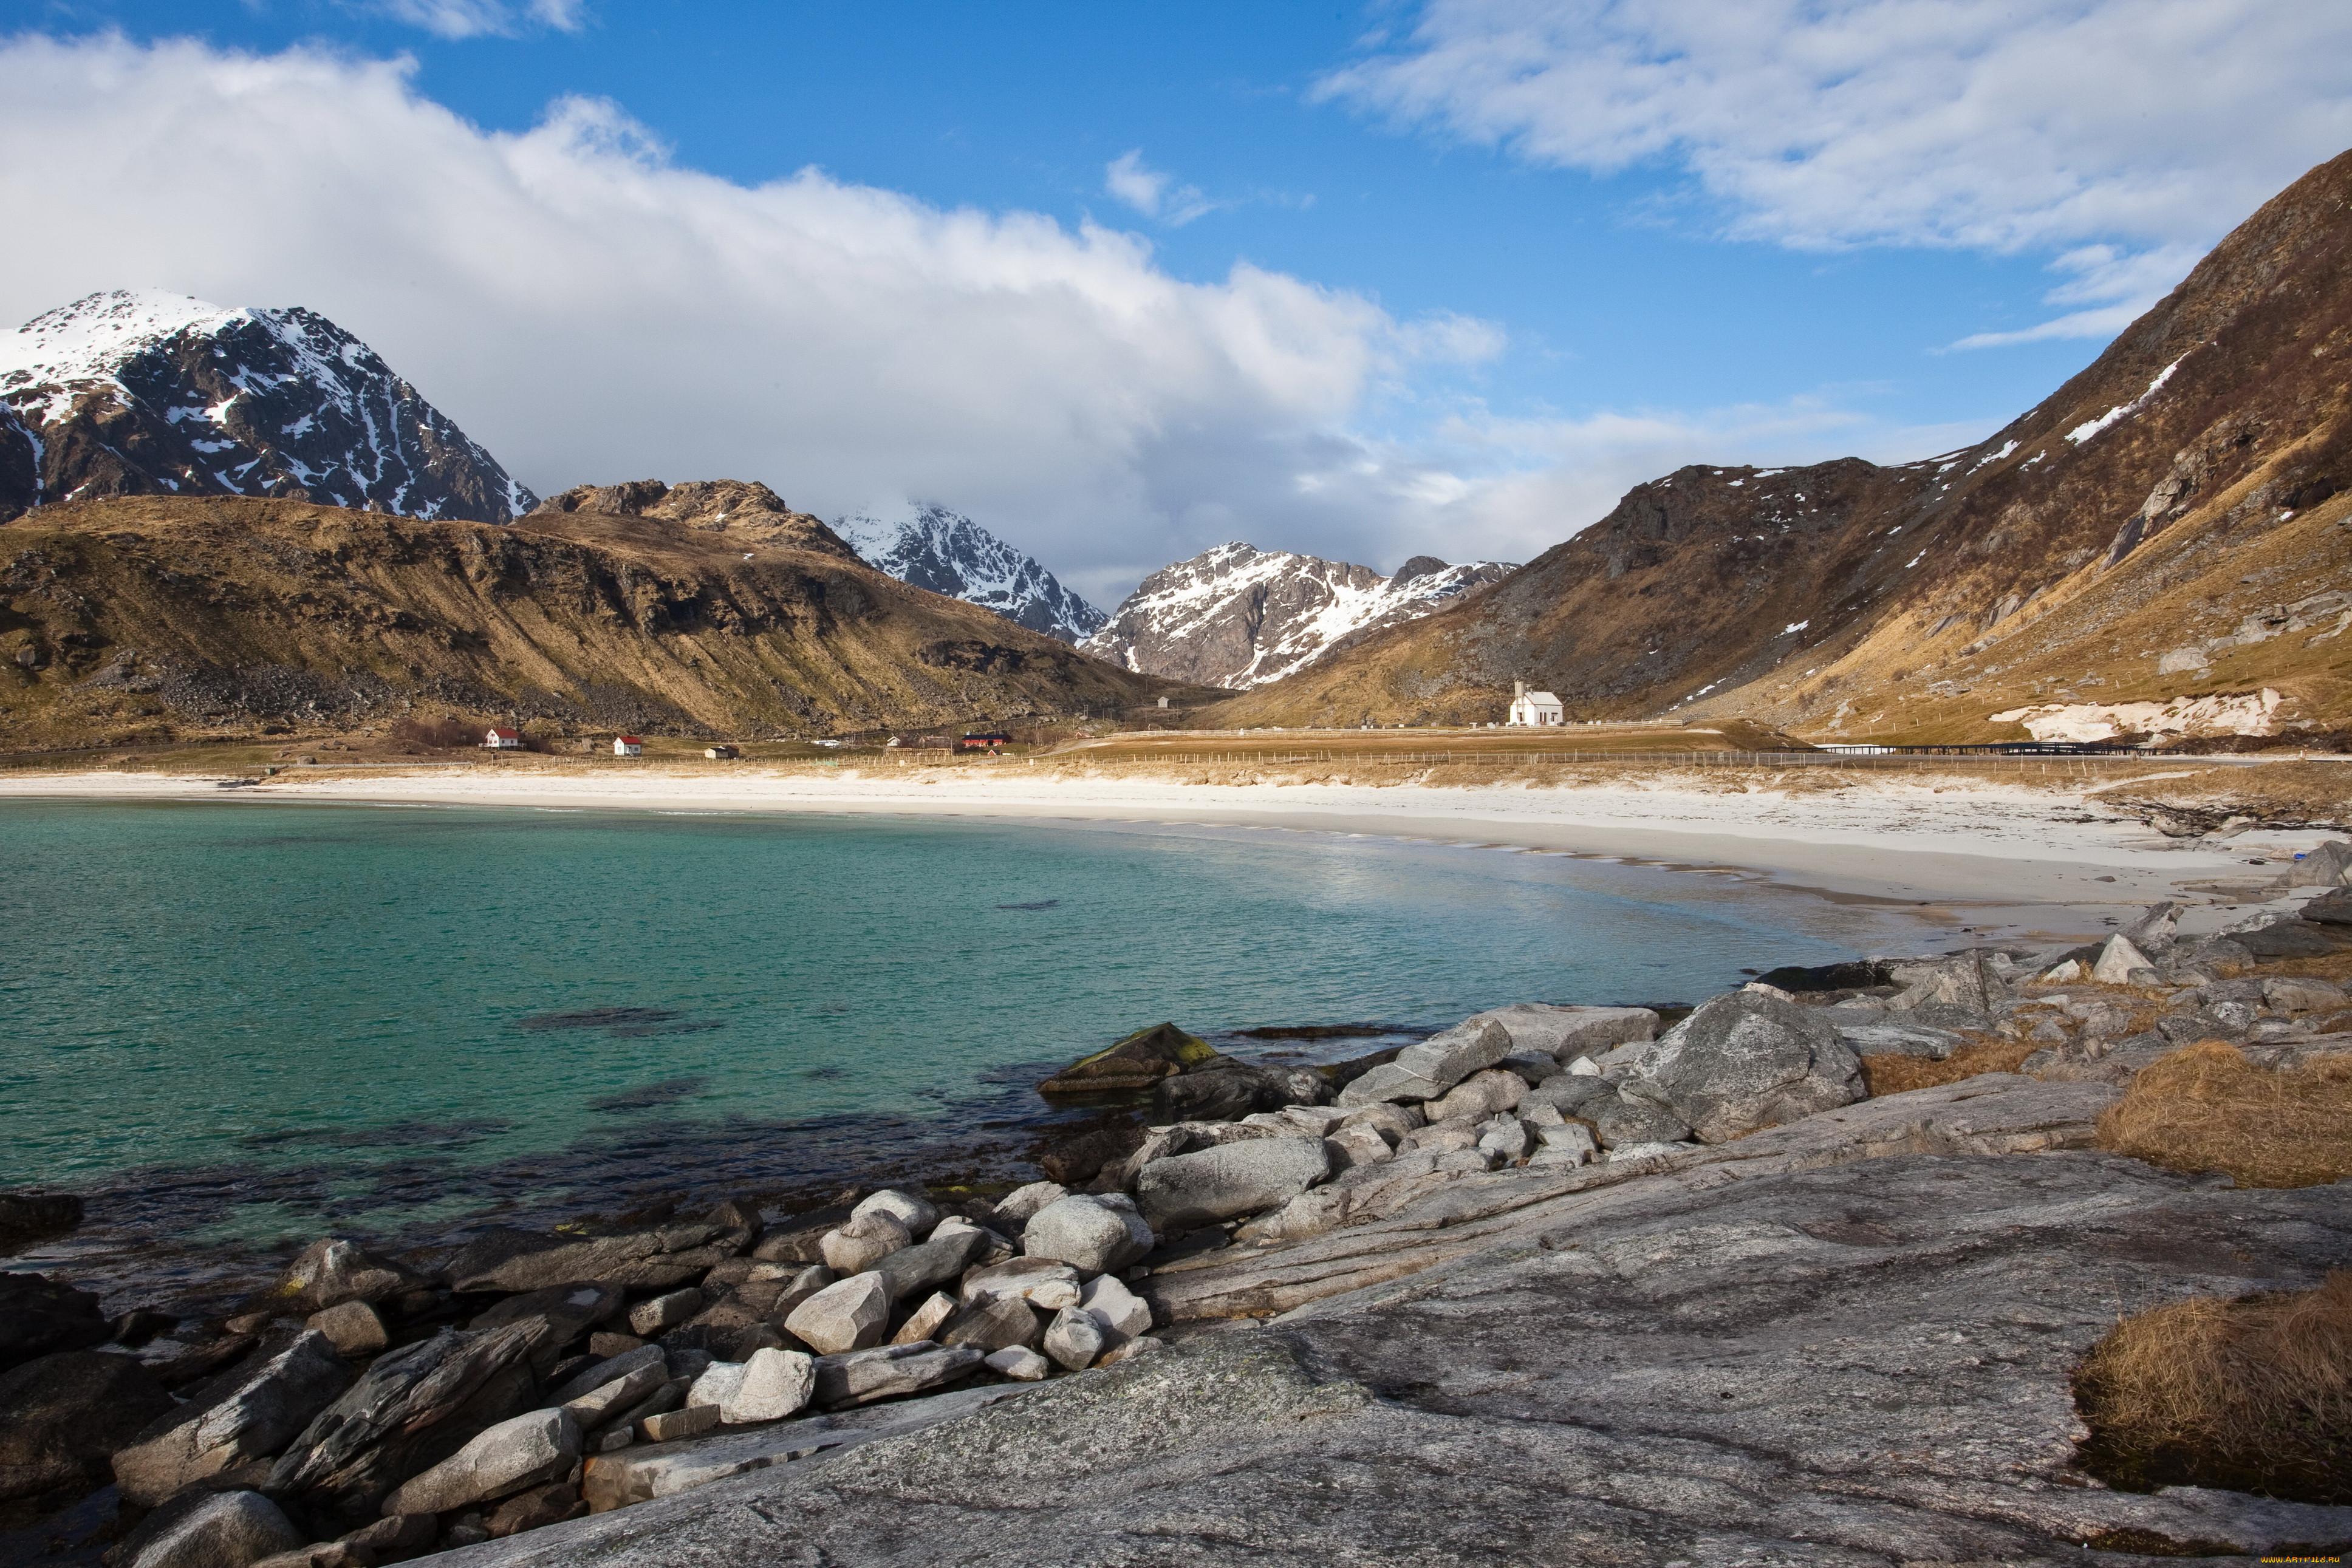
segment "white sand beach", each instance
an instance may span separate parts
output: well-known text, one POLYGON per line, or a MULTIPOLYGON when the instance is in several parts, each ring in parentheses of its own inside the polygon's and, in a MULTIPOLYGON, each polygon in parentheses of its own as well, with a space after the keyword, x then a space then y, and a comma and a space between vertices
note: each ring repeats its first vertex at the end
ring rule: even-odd
POLYGON ((607 810, 856 813, 1266 829, 1520 848, 1754 875, 1836 899, 1918 908, 1923 922, 2023 937, 2093 934, 2120 914, 2167 896, 2210 905, 2190 925, 2220 925, 2237 908, 2189 885, 2273 875, 2247 862, 2292 855, 2324 834, 2256 831, 2226 841, 2170 840, 2098 802, 2097 791, 1943 776, 1857 774, 1848 788, 1776 789, 1749 778, 1679 769, 1588 785, 1441 787, 1318 783, 1189 784, 1148 773, 1084 776, 1011 763, 947 768, 845 766, 836 769, 442 768, 372 771, 304 768, 248 789, 223 790, 215 780, 125 771, 0 777, 0 796, 212 800, 229 807, 262 800, 607 810))

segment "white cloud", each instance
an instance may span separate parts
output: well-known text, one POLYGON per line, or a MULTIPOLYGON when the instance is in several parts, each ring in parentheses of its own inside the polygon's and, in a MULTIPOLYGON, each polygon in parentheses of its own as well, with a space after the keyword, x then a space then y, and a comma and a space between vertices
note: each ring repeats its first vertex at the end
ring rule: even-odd
POLYGON ((1499 145, 1532 162, 1611 174, 1642 164, 1680 169, 1719 212, 1725 235, 1812 249, 1882 244, 1968 247, 2002 253, 2095 245, 2117 246, 2114 268, 2137 267, 2137 286, 2025 333, 1981 334, 1971 345, 2110 331, 2177 280, 2194 256, 2308 166, 2352 144, 2352 8, 2267 0, 1431 0, 1407 38, 1325 78, 1319 92, 1475 143, 1499 145))
POLYGON ((1196 186, 1176 183, 1172 175, 1149 168, 1142 162, 1140 150, 1135 148, 1106 165, 1105 192, 1144 215, 1181 226, 1215 209, 1217 204, 1206 199, 1196 186))
POLYGON ((1087 593, 1113 598, 1142 572, 1239 533, 1313 549, 1361 548, 1370 504, 1319 505, 1299 485, 1362 449, 1349 431, 1368 402, 1443 362, 1492 354, 1500 334, 1460 317, 1400 323, 1365 298, 1242 264, 1213 284, 1172 279, 1136 235, 1027 214, 948 210, 808 170, 751 188, 669 163, 646 131, 611 103, 568 100, 523 134, 488 133, 415 93, 409 65, 298 50, 259 57, 194 44, 27 38, 0 45, 0 200, 16 232, 44 237, 0 251, 0 320, 20 320, 99 288, 154 286, 227 305, 309 305, 357 333, 535 488, 644 476, 756 478, 824 516, 938 497, 1036 554, 1087 593))
POLYGON ((446 38, 459 39, 480 37, 514 37, 537 26, 566 32, 576 32, 583 26, 584 0, 528 0, 519 6, 501 0, 381 0, 380 7, 387 16, 446 38))
POLYGON ((2133 253, 2107 244, 2081 246, 2061 255, 2051 265, 2052 270, 2074 276, 2043 296, 2044 303, 2084 307, 2024 329, 1971 334, 1950 346, 1959 350, 2062 339, 2108 339, 2123 329, 2189 272, 2200 257, 2200 247, 2175 244, 2133 253))

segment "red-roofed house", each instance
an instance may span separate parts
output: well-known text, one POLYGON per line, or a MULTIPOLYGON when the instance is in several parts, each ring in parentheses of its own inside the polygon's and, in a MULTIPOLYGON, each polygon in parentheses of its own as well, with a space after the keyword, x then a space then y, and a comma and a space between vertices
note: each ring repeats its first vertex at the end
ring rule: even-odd
POLYGON ((520 733, 515 729, 494 727, 488 730, 483 745, 486 748, 501 749, 521 749, 522 742, 520 733))
POLYGON ((643 742, 639 737, 624 735, 616 737, 614 742, 614 756, 618 757, 637 757, 642 755, 643 742))

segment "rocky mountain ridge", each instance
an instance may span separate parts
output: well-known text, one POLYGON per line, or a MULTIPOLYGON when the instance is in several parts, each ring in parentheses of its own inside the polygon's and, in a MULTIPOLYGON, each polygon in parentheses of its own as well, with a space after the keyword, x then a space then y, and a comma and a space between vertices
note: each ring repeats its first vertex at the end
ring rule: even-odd
POLYGON ((870 565, 915 586, 986 607, 1025 628, 1075 645, 1095 632, 1108 619, 1100 610, 1066 588, 1043 566, 966 517, 936 505, 923 505, 895 523, 861 514, 838 519, 835 528, 870 565))
POLYGON ((1106 665, 982 609, 908 586, 866 566, 805 514, 743 508, 769 492, 721 483, 633 491, 636 511, 557 503, 505 525, 419 519, 269 499, 128 497, 47 507, 0 529, 0 746, 30 747, 250 735, 264 726, 348 728, 417 714, 494 715, 562 727, 755 737, 1117 713, 1208 695, 1106 665), (730 496, 725 528, 711 522, 730 496))
POLYGON ((2352 153, 2313 170, 2229 235, 2184 281, 2052 397, 1972 448, 1886 467, 1853 458, 1794 468, 1692 466, 1632 490, 1610 514, 1472 601, 1381 633, 1219 709, 1212 721, 1233 725, 1499 721, 1514 678, 1559 692, 1573 718, 1740 716, 1818 740, 1918 742, 2241 732, 2340 728, 2352 715, 2352 387, 2340 366, 2352 349, 2352 153))
POLYGON ((1428 555, 1414 557, 1391 577, 1364 566, 1232 542, 1161 569, 1147 578, 1081 648, 1127 668, 1238 691, 1278 681, 1365 633, 1426 615, 1517 570, 1512 564, 1489 562, 1451 565, 1428 555))
POLYGON ((0 341, 0 522, 37 507, 117 495, 257 496, 421 517, 502 522, 530 508, 537 498, 357 338, 307 308, 224 308, 158 291, 117 291, 93 295, 37 318, 0 341))

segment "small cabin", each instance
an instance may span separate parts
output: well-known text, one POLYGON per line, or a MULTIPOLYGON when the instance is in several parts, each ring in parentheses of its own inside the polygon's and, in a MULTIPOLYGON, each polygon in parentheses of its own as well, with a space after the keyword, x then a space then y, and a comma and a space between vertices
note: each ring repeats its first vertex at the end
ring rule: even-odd
POLYGON ((961 737, 961 746, 964 748, 991 748, 1012 744, 1012 737, 1003 733, 966 734, 961 737))
POLYGON ((741 754, 738 747, 727 744, 719 744, 706 748, 704 755, 707 759, 719 760, 739 759, 741 754))
POLYGON ((1564 706, 1557 695, 1545 691, 1528 691, 1524 682, 1514 682, 1514 699, 1509 711, 1508 724, 1513 727, 1557 727, 1564 724, 1564 706))
POLYGON ((487 730, 483 745, 486 748, 498 749, 521 749, 522 740, 519 731, 511 728, 493 727, 487 730))
POLYGON ((642 756, 643 743, 641 738, 635 736, 625 735, 616 737, 613 744, 614 756, 620 758, 631 758, 642 756))

